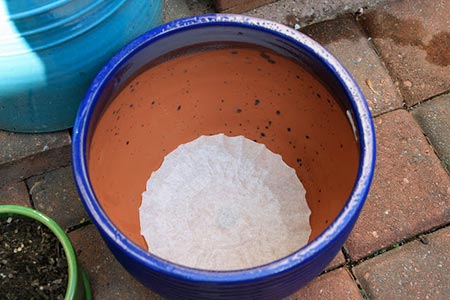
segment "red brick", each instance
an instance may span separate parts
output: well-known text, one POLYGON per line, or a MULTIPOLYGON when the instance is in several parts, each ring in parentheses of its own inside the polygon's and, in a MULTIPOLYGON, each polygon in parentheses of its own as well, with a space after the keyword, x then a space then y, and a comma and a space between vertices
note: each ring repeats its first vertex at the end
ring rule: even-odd
POLYGON ((380 59, 368 41, 366 36, 362 31, 352 16, 348 16, 323 22, 305 28, 301 31, 308 35, 320 43, 336 56, 339 60, 349 71, 352 74, 365 95, 372 113, 376 115, 398 108, 402 107, 403 102, 396 87, 380 59))
POLYGON ((445 95, 426 102, 416 107, 412 113, 414 117, 424 131, 428 138, 449 172, 450 172, 450 119, 449 115, 450 109, 450 95, 445 95))
POLYGON ((390 2, 367 14, 364 14, 361 20, 368 33, 373 39, 375 45, 391 72, 398 81, 400 89, 406 102, 410 106, 438 94, 450 89, 450 41, 450 2, 446 0, 436 0, 432 1, 422 0, 405 0, 390 2))
POLYGON ((31 207, 31 204, 26 184, 22 181, 23 182, 9 183, 4 186, 0 188, 0 205, 17 205, 31 207))
POLYGON ((420 241, 414 241, 398 248, 366 261, 354 268, 355 274, 359 281, 371 300, 397 299, 408 300, 423 299, 438 300, 449 299, 450 295, 450 228, 446 228, 429 235, 420 241))
POLYGON ((64 167, 44 174, 33 177, 27 180, 27 183, 35 208, 43 212, 56 221, 61 227, 66 229, 72 226, 79 225, 89 218, 78 195, 72 174, 71 167, 64 167))
POLYGON ((106 299, 135 300, 161 300, 162 298, 156 295, 142 285, 131 276, 120 264, 113 256, 103 241, 94 225, 89 225, 69 233, 69 235, 75 249, 79 263, 88 276, 92 289, 93 299, 101 300, 106 299))
POLYGON ((18 181, 62 166, 66 166, 70 164, 70 148, 71 140, 68 131, 63 131, 54 133, 36 134, 29 134, 5 132, 0 130, 0 186, 4 185, 9 182, 18 181))
POLYGON ((363 299, 358 287, 347 270, 346 268, 342 268, 329 272, 322 275, 312 281, 306 286, 294 294, 284 300, 309 300, 313 299, 330 300, 350 300, 363 299))
POLYGON ((450 221, 450 179, 443 167, 410 114, 404 110, 399 110, 380 116, 374 120, 377 134, 377 163, 373 183, 367 201, 357 222, 346 243, 345 247, 353 260, 361 258, 383 248, 413 236, 450 221))

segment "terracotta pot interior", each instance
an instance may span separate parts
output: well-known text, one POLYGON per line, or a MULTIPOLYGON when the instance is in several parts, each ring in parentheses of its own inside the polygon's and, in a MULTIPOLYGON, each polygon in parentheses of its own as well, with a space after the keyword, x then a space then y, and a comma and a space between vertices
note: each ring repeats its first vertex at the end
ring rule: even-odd
POLYGON ((147 68, 137 76, 129 79, 120 92, 104 109, 91 136, 88 159, 90 179, 99 202, 108 216, 117 227, 135 243, 147 250, 147 245, 140 234, 139 215, 138 210, 146 183, 152 172, 159 168, 165 156, 179 145, 193 140, 201 135, 224 133, 229 136, 242 135, 265 145, 272 151, 281 155, 285 162, 294 169, 307 191, 306 198, 312 212, 310 220, 312 228, 311 240, 318 236, 337 216, 348 199, 356 178, 359 161, 359 149, 351 125, 343 107, 325 85, 298 63, 264 48, 230 45, 226 47, 197 52, 193 51, 147 68))

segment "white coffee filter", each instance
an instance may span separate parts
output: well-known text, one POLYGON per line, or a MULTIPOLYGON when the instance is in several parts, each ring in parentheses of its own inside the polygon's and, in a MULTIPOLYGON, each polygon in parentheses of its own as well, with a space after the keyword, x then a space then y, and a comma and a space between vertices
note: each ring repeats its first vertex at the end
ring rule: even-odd
POLYGON ((140 210, 141 233, 149 246, 149 252, 157 256, 178 264, 194 268, 213 270, 234 270, 253 267, 274 261, 290 254, 306 244, 311 232, 309 221, 310 211, 305 198, 305 190, 293 169, 285 164, 280 155, 273 153, 264 146, 241 136, 231 137, 219 134, 211 136, 202 136, 191 142, 182 145, 166 156, 161 167, 150 175, 146 190, 142 195, 142 203, 140 210))

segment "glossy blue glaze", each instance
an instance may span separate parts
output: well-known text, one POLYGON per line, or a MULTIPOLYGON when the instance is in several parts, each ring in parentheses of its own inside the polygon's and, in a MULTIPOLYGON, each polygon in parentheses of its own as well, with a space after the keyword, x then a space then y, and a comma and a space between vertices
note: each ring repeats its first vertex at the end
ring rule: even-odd
POLYGON ((108 246, 116 257, 132 275, 148 287, 169 299, 192 300, 222 299, 237 300, 242 299, 275 300, 280 299, 296 291, 320 273, 339 251, 354 225, 367 196, 372 178, 375 164, 375 136, 370 113, 363 95, 352 77, 338 61, 321 46, 306 36, 294 30, 274 22, 238 15, 206 15, 179 20, 166 24, 146 33, 129 44, 113 57, 97 76, 93 82, 79 110, 73 133, 73 164, 75 180, 84 204, 108 246), (106 215, 98 201, 89 180, 87 165, 87 154, 91 137, 97 121, 103 110, 114 95, 134 76, 149 62, 165 53, 204 42, 222 42, 224 41, 243 42, 260 45, 299 61, 332 89, 344 108, 350 111, 355 124, 355 131, 360 147, 360 164, 357 178, 352 193, 341 212, 331 225, 318 237, 301 249, 287 257, 266 265, 246 270, 219 272, 198 270, 173 264, 152 255, 129 240, 114 225, 106 215))
POLYGON ((162 0, 32 0, 0 0, 0 129, 24 132, 38 132, 53 131, 72 127, 78 107, 91 81, 108 59, 127 43, 139 35, 162 22, 162 0))

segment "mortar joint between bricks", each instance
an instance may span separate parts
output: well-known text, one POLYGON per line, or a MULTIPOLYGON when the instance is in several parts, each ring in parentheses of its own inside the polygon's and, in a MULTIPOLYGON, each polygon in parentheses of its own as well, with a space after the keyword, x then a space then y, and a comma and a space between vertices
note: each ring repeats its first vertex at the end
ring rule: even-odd
POLYGON ((79 224, 68 227, 65 231, 67 233, 69 233, 81 228, 83 228, 89 225, 91 225, 93 224, 91 220, 87 219, 89 220, 81 220, 81 222, 79 224))
POLYGON ((32 196, 32 191, 28 184, 27 183, 27 179, 23 179, 23 181, 25 185, 25 187, 27 191, 27 196, 32 209, 36 209, 32 196))
POLYGON ((353 272, 353 267, 349 265, 345 265, 350 275, 357 286, 361 295, 364 300, 369 300, 368 294, 367 293, 353 272))
POLYGON ((374 115, 373 114, 373 119, 380 117, 389 113, 391 113, 399 110, 403 110, 408 111, 404 108, 400 108, 400 107, 398 108, 394 108, 394 109, 383 112, 378 113, 380 114, 374 115))
POLYGON ((414 110, 418 107, 425 103, 433 100, 436 98, 447 95, 450 95, 450 90, 448 90, 443 92, 432 96, 428 98, 424 99, 417 103, 411 106, 407 106, 407 110, 409 111, 413 111, 414 110))
POLYGON ((368 260, 381 255, 385 253, 403 246, 404 245, 414 241, 418 241, 424 244, 427 239, 428 235, 429 235, 439 230, 446 228, 450 226, 450 222, 437 226, 400 241, 378 250, 373 253, 359 259, 350 262, 345 265, 352 269, 356 266, 368 260))

